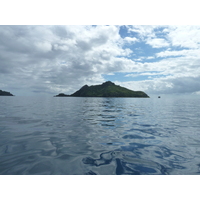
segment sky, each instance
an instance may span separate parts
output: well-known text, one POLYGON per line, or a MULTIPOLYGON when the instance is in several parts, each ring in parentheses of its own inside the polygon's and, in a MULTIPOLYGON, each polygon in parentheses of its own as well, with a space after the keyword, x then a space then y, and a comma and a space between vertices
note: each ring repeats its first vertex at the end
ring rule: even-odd
POLYGON ((118 85, 137 91, 141 90, 149 94, 162 94, 187 93, 200 94, 200 26, 194 25, 36 25, 0 25, 0 89, 8 91, 16 95, 55 95, 62 92, 66 94, 70 94, 74 92, 84 85, 93 85, 100 84, 106 81, 111 81, 118 85))

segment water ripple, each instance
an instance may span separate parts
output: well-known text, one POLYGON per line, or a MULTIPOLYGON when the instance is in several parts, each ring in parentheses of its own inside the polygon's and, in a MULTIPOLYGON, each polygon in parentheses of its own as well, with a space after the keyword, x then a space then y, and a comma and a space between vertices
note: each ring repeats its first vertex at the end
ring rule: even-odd
POLYGON ((200 174, 200 119, 199 117, 200 107, 197 100, 169 99, 169 101, 153 99, 113 98, 26 98, 15 97, 17 98, 7 99, 1 98, 0 111, 0 174, 74 174, 97 175, 105 174, 114 175, 135 175, 200 174))

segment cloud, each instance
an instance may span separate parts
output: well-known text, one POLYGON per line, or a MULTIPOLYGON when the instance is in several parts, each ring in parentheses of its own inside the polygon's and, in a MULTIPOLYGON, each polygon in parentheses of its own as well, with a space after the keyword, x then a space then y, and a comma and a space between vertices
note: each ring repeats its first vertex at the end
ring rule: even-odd
POLYGON ((131 77, 146 76, 154 76, 163 75, 166 73, 162 72, 158 72, 160 71, 154 72, 148 71, 150 72, 145 72, 133 74, 128 74, 124 76, 127 77, 131 77))
MULTIPOLYGON (((194 77, 190 77, 185 76, 187 77, 177 77, 179 78, 171 77, 161 79, 156 82, 154 82, 156 88, 158 88, 158 83, 160 86, 160 87, 157 91, 157 92, 164 93, 192 93, 200 91, 200 81, 199 83, 200 76, 194 77)), ((155 94, 155 91, 154 92, 155 94)))
POLYGON ((145 25, 137 25, 135 26, 127 26, 128 30, 128 32, 133 33, 137 33, 140 38, 144 40, 147 37, 151 38, 156 36, 155 35, 154 29, 158 27, 159 26, 145 25))
POLYGON ((199 26, 194 26, 190 27, 186 26, 126 26, 127 30, 127 34, 124 38, 120 34, 120 26, 0 26, 0 85, 1 89, 9 91, 15 94, 38 93, 56 94, 60 92, 71 94, 82 86, 86 84, 90 85, 99 84, 105 81, 104 74, 114 74, 117 72, 126 72, 129 80, 133 77, 133 81, 121 82, 118 80, 122 85, 135 90, 143 90, 151 93, 162 92, 168 93, 190 91, 198 92, 199 88, 198 80, 200 72, 199 60, 200 50, 200 45, 199 26), (134 77, 136 73, 142 76, 151 76, 151 79, 134 81, 134 77), (188 83, 188 87, 184 86, 184 81, 188 83), (142 50, 140 53, 138 49, 142 50))
POLYGON ((200 47, 200 36, 199 31, 200 33, 200 27, 198 26, 171 26, 167 28, 166 31, 168 34, 168 38, 171 42, 173 46, 177 46, 185 48, 191 48, 196 49, 200 47))
POLYGON ((125 42, 130 43, 134 43, 138 41, 138 39, 134 37, 125 37, 124 40, 125 42))
POLYGON ((121 83, 130 87, 131 88, 134 89, 132 85, 136 85, 140 88, 150 93, 175 93, 194 92, 198 93, 200 89, 199 86, 200 62, 199 58, 200 52, 200 35, 199 33, 200 27, 198 26, 145 26, 147 27, 141 26, 133 27, 131 26, 129 30, 131 32, 137 33, 141 41, 149 45, 153 48, 157 48, 159 50, 157 52, 146 57, 139 57, 143 59, 137 59, 140 63, 140 68, 138 65, 137 69, 141 69, 140 73, 127 75, 127 77, 135 77, 139 75, 150 75, 152 71, 156 72, 160 72, 161 77, 155 76, 157 75, 152 73, 151 80, 135 81, 129 81, 126 83, 121 83), (145 60, 148 61, 150 57, 156 58, 151 62, 145 62, 145 60))
POLYGON ((116 85, 117 84, 130 89, 133 90, 137 91, 139 90, 144 91, 148 94, 150 95, 153 94, 171 94, 178 93, 176 94, 190 93, 194 93, 198 94, 200 91, 200 84, 199 79, 200 81, 200 76, 194 77, 180 77, 176 78, 172 76, 168 76, 170 77, 165 77, 157 78, 149 80, 135 81, 130 81, 124 82, 116 81, 116 85))
POLYGON ((148 39, 146 43, 150 45, 154 48, 158 48, 167 47, 171 45, 164 39, 160 38, 156 38, 154 39, 148 39))
POLYGON ((77 89, 84 84, 88 84, 99 83, 104 81, 102 74, 107 73, 111 73, 115 70, 124 70, 125 65, 132 62, 125 58, 120 58, 117 56, 127 56, 133 52, 129 48, 123 49, 123 40, 119 34, 119 26, 0 26, 0 56, 1 60, 0 65, 0 78, 4 85, 17 88, 21 90, 23 83, 23 88, 26 87, 33 91, 48 91, 53 93, 62 92, 66 92, 70 93, 77 89))
POLYGON ((172 51, 166 50, 168 51, 163 51, 156 54, 157 57, 163 57, 178 56, 184 56, 188 55, 189 51, 190 50, 182 50, 176 51, 172 51))
POLYGON ((137 33, 141 40, 146 41, 148 45, 149 44, 153 46, 154 48, 167 47, 171 45, 174 47, 191 48, 198 49, 200 46, 200 34, 199 36, 200 27, 198 26, 149 26, 151 25, 145 26, 141 26, 137 25, 139 26, 129 26, 129 32, 132 32, 137 33))

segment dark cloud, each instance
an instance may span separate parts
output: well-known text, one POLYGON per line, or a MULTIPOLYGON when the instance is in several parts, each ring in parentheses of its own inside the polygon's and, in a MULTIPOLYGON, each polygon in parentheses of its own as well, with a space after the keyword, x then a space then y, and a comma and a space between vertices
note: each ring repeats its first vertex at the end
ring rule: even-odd
POLYGON ((73 39, 71 38, 75 37, 74 33, 69 30, 68 30, 66 26, 60 26, 59 25, 51 27, 53 33, 59 37, 59 38, 64 39, 73 39))
POLYGON ((91 43, 95 45, 95 46, 100 45, 101 45, 105 44, 108 40, 109 39, 108 36, 107 36, 103 34, 97 37, 98 38, 93 38, 91 39, 91 43))
POLYGON ((193 93, 199 91, 200 91, 200 76, 196 77, 182 77, 171 80, 171 81, 173 85, 173 92, 178 93, 193 93))
POLYGON ((78 47, 84 51, 88 51, 91 50, 92 47, 91 44, 85 41, 81 40, 77 40, 76 43, 77 43, 77 47, 78 47))
POLYGON ((198 77, 182 77, 164 78, 156 81, 152 80, 149 80, 144 82, 145 87, 147 92, 153 94, 167 94, 180 93, 178 94, 185 93, 195 93, 199 91, 200 91, 200 76, 196 76, 198 77))
POLYGON ((48 90, 53 93, 57 93, 61 90, 65 90, 65 92, 72 92, 83 84, 98 83, 103 81, 102 74, 110 69, 107 69, 112 66, 111 59, 123 52, 122 47, 114 42, 119 37, 118 29, 112 26, 108 27, 100 26, 20 26, 0 26, 0 75, 1 85, 4 84, 4 87, 13 87, 21 89, 27 87, 33 92, 47 92, 48 90))

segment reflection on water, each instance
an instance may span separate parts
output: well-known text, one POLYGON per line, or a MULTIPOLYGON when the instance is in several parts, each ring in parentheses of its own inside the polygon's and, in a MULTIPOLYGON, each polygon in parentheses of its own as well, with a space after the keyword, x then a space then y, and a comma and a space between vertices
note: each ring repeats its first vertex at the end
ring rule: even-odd
POLYGON ((86 174, 90 175, 101 174, 125 175, 158 174, 199 174, 200 170, 200 120, 199 115, 200 107, 197 102, 197 99, 181 99, 177 98, 165 100, 161 99, 108 98, 44 98, 16 97, 12 98, 4 97, 0 97, 0 174, 86 174))

